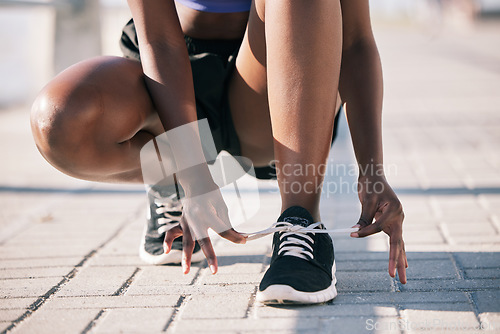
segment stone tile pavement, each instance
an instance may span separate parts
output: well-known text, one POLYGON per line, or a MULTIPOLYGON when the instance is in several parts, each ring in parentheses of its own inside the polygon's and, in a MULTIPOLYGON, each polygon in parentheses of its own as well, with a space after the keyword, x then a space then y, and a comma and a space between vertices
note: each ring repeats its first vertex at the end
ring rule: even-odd
MULTIPOLYGON (((329 333, 500 332, 500 53, 500 28, 496 22, 482 22, 473 30, 459 33, 444 31, 437 34, 409 25, 382 25, 374 27, 385 70, 385 97, 384 132, 386 163, 390 180, 400 196, 406 212, 405 236, 409 261, 408 284, 402 285, 387 275, 388 246, 386 236, 380 235, 361 240, 352 240, 347 236, 334 236, 339 294, 334 301, 323 305, 304 307, 266 307, 255 303, 256 287, 269 263, 270 238, 259 239, 244 246, 231 244, 219 239, 215 241, 220 267, 218 275, 211 275, 204 262, 194 266, 190 274, 182 275, 178 266, 145 266, 136 256, 144 219, 145 197, 140 186, 101 185, 75 180, 59 173, 42 160, 32 142, 28 126, 28 107, 0 111, 0 176, 0 332, 27 333, 161 333, 220 333, 329 333)), ((359 215, 359 205, 354 191, 353 156, 344 120, 331 156, 330 173, 325 182, 328 191, 322 201, 323 221, 331 228, 351 227, 359 215)), ((242 231, 255 231, 271 224, 279 212, 279 200, 274 182, 261 182, 259 217, 236 228, 242 231)))

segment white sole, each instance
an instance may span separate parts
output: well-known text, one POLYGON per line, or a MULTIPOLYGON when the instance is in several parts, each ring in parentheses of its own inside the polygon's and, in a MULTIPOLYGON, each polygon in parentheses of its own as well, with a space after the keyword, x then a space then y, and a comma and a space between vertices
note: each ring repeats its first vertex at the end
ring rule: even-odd
POLYGON ((298 291, 287 285, 272 285, 263 291, 259 291, 256 296, 256 300, 261 303, 268 304, 312 304, 323 303, 333 299, 337 296, 337 291, 335 286, 332 282, 332 285, 326 289, 316 292, 306 292, 298 291))
POLYGON ((332 281, 330 286, 323 290, 315 292, 305 292, 296 290, 290 286, 278 284, 269 286, 263 291, 258 291, 256 297, 256 301, 265 304, 314 304, 323 303, 332 300, 337 296, 335 271, 336 273, 336 265, 334 261, 332 269, 332 281))

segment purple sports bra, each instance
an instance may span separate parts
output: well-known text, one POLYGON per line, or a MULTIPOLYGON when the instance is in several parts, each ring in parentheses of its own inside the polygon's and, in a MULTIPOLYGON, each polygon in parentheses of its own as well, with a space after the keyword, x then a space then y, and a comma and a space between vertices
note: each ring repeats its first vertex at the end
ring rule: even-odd
POLYGON ((200 11, 206 12, 223 13, 240 12, 249 11, 251 6, 251 0, 175 0, 179 3, 190 8, 200 11))

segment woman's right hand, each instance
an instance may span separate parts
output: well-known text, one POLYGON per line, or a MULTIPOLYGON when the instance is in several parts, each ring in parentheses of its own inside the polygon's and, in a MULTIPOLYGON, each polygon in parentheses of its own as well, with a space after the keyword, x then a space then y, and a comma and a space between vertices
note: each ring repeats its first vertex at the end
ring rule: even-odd
POLYGON ((182 267, 185 274, 189 272, 191 264, 191 259, 196 241, 198 242, 206 258, 211 271, 214 275, 217 271, 218 267, 217 260, 208 232, 209 227, 222 237, 235 243, 242 244, 246 243, 246 238, 232 228, 228 214, 228 210, 219 188, 207 193, 193 197, 187 197, 182 200, 183 206, 183 214, 179 225, 171 229, 166 233, 164 241, 164 247, 166 254, 170 251, 173 241, 178 237, 183 236, 183 244, 182 267))

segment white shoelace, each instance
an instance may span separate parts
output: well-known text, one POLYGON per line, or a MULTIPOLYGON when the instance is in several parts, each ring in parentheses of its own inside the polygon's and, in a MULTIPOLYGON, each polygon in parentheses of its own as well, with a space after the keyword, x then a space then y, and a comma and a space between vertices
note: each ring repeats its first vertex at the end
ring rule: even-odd
POLYGON ((240 233, 247 238, 247 241, 255 240, 266 236, 273 233, 278 232, 304 233, 312 233, 310 232, 319 233, 323 233, 336 234, 357 232, 360 229, 356 228, 330 229, 315 229, 315 227, 320 225, 323 223, 318 222, 305 227, 299 225, 295 225, 288 223, 281 222, 277 222, 270 227, 264 230, 259 231, 250 233, 240 233), (282 225, 286 223, 288 225, 282 225))
POLYGON ((285 255, 298 257, 307 260, 311 260, 314 258, 312 245, 314 245, 314 240, 309 234, 322 233, 347 233, 356 232, 358 228, 351 228, 327 230, 318 228, 316 228, 323 224, 320 222, 314 223, 306 227, 300 225, 296 225, 286 222, 277 222, 267 229, 252 233, 242 233, 249 240, 254 240, 276 232, 285 232, 280 235, 280 244, 278 252, 278 255, 285 255))
POLYGON ((155 200, 154 201, 157 208, 156 208, 155 212, 163 217, 157 219, 157 223, 159 226, 158 231, 159 235, 165 233, 172 228, 178 225, 181 217, 180 215, 174 215, 170 213, 175 211, 180 212, 182 211, 182 203, 177 199, 177 195, 174 194, 168 197, 155 196, 155 200))

